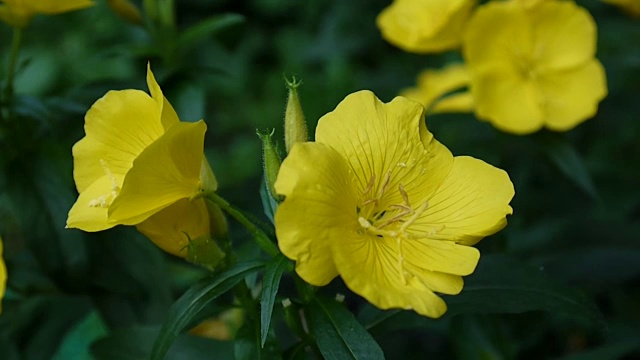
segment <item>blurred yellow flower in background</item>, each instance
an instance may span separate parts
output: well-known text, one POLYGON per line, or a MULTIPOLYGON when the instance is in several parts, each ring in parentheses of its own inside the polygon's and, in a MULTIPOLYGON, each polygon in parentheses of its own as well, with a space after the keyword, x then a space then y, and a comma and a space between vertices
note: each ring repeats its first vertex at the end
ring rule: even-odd
POLYGON ((400 96, 385 105, 369 91, 360 91, 347 96, 334 111, 323 116, 318 123, 315 142, 297 143, 283 162, 275 186, 276 192, 287 197, 276 210, 275 223, 279 247, 286 256, 296 261, 296 272, 306 281, 316 286, 326 285, 339 274, 350 289, 381 309, 396 308, 410 309, 430 317, 440 317, 446 310, 446 303, 434 293, 456 294, 463 290, 462 276, 472 274, 481 255, 472 245, 506 226, 506 215, 513 213, 509 203, 514 194, 513 185, 505 172, 474 158, 461 156, 455 157, 433 137, 424 124, 424 106, 400 96))
POLYGON ((566 131, 596 114, 599 102, 608 94, 604 68, 595 57, 596 47, 596 25, 590 14, 584 9, 569 1, 540 1, 532 5, 519 1, 505 2, 490 2, 478 8, 468 25, 463 46, 463 54, 471 76, 471 88, 474 98, 477 116, 488 121, 501 130, 518 134, 524 134, 534 132, 544 127, 557 131, 566 131))
POLYGON ((466 68, 463 64, 452 64, 437 70, 431 69, 425 70, 419 74, 416 87, 405 89, 401 91, 400 95, 419 102, 423 104, 429 114, 436 113, 467 112, 473 111, 473 98, 470 92, 465 89, 468 87, 470 80, 468 72, 466 68), (465 91, 457 92, 464 89, 465 91))
POLYGON ((377 25, 381 32, 383 38, 392 44, 408 52, 422 53, 439 52, 454 49, 460 46, 463 32, 470 14, 476 3, 476 0, 396 0, 381 12, 377 18, 377 25))
POLYGON ((26 27, 30 22, 33 17, 37 14, 53 15, 86 8, 96 4, 91 0, 0 0, 4 4, 0 6, 0 19, 10 25, 15 27, 22 28, 26 27))
POLYGON ((0 238, 0 314, 2 311, 2 300, 4 296, 6 288, 7 274, 7 272, 5 264, 3 258, 3 244, 1 236, 0 238))
POLYGON ((209 235, 209 216, 203 199, 192 200, 204 191, 216 191, 217 182, 203 154, 204 138, 206 124, 201 120, 195 123, 180 122, 175 111, 163 95, 150 69, 148 69, 147 80, 151 95, 139 90, 110 91, 95 103, 87 113, 85 127, 86 136, 73 146, 74 178, 80 196, 68 214, 67 227, 91 231, 101 231, 117 225, 138 225, 139 230, 165 251, 183 257, 187 255, 186 247, 190 240, 209 235))
POLYGON ((640 0, 602 0, 603 2, 620 7, 624 12, 631 16, 635 18, 640 18, 640 0))

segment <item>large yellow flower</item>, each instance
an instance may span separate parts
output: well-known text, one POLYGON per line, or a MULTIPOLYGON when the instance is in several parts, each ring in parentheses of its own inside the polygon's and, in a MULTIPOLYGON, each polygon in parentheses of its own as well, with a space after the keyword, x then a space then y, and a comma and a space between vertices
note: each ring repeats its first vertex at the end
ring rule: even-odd
POLYGON ((502 130, 519 134, 531 133, 545 127, 557 131, 567 131, 595 114, 599 103, 607 94, 605 72, 600 62, 594 58, 596 49, 596 25, 589 12, 570 1, 540 1, 529 4, 519 1, 505 2, 490 2, 477 10, 469 23, 463 45, 464 56, 471 75, 471 89, 474 97, 477 116, 490 121, 493 125, 502 130))
POLYGON ((305 280, 313 285, 324 286, 339 274, 348 287, 382 309, 395 308, 412 309, 425 316, 438 317, 446 311, 446 303, 434 293, 458 294, 463 286, 462 276, 474 272, 480 253, 472 246, 485 236, 495 233, 506 225, 506 215, 513 213, 509 203, 514 194, 513 185, 505 172, 474 158, 462 156, 455 157, 433 137, 424 124, 424 107, 418 103, 400 96, 385 105, 367 90, 348 95, 334 111, 320 118, 316 133, 316 142, 297 143, 282 164, 275 186, 277 193, 287 196, 274 215, 279 248, 288 257, 296 261, 296 271, 305 280))
POLYGON ((394 0, 393 4, 383 10, 377 18, 377 24, 382 34, 383 38, 392 44, 406 51, 420 53, 439 52, 457 48, 460 45, 464 27, 477 0, 394 0))
POLYGON ((86 8, 94 5, 93 0, 0 0, 4 5, 0 5, 0 20, 4 21, 12 26, 22 28, 27 26, 35 14, 42 14, 53 15, 86 8))
POLYGON ((471 112, 473 109, 473 97, 469 91, 451 93, 468 87, 470 80, 468 72, 465 66, 461 64, 451 64, 442 69, 436 70, 431 69, 425 70, 418 75, 417 87, 404 89, 400 95, 419 102, 423 104, 429 113, 471 112))
POLYGON ((0 314, 2 310, 2 299, 3 299, 6 287, 7 275, 6 267, 3 258, 3 246, 2 239, 0 236, 0 314))
POLYGON ((85 127, 86 136, 73 146, 74 178, 80 196, 68 214, 67 227, 91 231, 101 231, 117 225, 138 225, 139 230, 149 237, 161 248, 176 255, 185 256, 187 241, 209 234, 209 219, 204 201, 200 199, 188 201, 204 191, 216 191, 217 183, 203 154, 204 136, 207 126, 202 120, 195 123, 180 122, 174 110, 163 95, 150 69, 146 78, 152 96, 138 90, 111 91, 95 103, 87 113, 85 127))

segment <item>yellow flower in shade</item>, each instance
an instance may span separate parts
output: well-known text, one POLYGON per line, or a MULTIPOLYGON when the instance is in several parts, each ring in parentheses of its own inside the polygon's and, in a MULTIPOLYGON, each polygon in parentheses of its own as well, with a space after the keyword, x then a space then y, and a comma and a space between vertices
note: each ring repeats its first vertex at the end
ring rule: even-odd
POLYGON ((468 72, 464 65, 460 64, 453 64, 439 70, 435 70, 429 69, 422 72, 418 75, 417 87, 403 90, 400 95, 419 102, 423 104, 429 113, 471 112, 473 109, 473 97, 469 91, 451 93, 466 88, 469 84, 470 80, 468 72))
POLYGON ((640 18, 640 0, 602 0, 603 2, 620 7, 624 12, 631 16, 635 18, 640 18))
POLYGON ((607 94, 606 78, 603 66, 595 57, 596 45, 596 26, 594 20, 586 10, 569 1, 543 1, 531 6, 525 6, 519 1, 506 2, 490 2, 478 9, 470 21, 464 41, 463 52, 471 77, 471 89, 475 102, 477 116, 488 121, 501 130, 518 134, 524 134, 534 132, 544 127, 557 131, 566 131, 596 114, 598 104, 607 94))
POLYGON ((184 257, 189 240, 210 234, 207 209, 202 199, 191 200, 204 191, 215 191, 218 184, 203 154, 206 125, 202 120, 195 123, 180 122, 174 110, 163 95, 152 73, 149 68, 147 78, 151 96, 140 90, 110 91, 93 105, 85 117, 85 128, 86 136, 73 146, 74 178, 80 196, 68 214, 67 227, 91 231, 101 231, 117 225, 138 225, 139 230, 166 251, 184 257))
POLYGON ((424 124, 424 106, 400 96, 385 105, 369 91, 360 91, 346 97, 335 110, 320 119, 316 131, 316 142, 297 143, 282 164, 275 186, 277 193, 287 196, 274 215, 279 248, 288 257, 296 261, 296 271, 305 281, 318 286, 326 285, 339 274, 350 289, 381 309, 395 308, 410 309, 430 317, 440 317, 446 310, 446 303, 434 293, 458 294, 463 286, 462 276, 474 272, 480 255, 474 244, 484 237, 494 233, 506 225, 506 215, 513 213, 509 203, 514 194, 513 185, 505 172, 474 158, 462 156, 456 157, 433 137, 424 124))
POLYGON ((392 44, 408 52, 422 53, 439 52, 457 48, 460 44, 464 28, 472 10, 476 4, 476 0, 396 0, 381 12, 377 19, 377 25, 381 32, 383 38, 392 44))
POLYGON ((94 1, 88 0, 0 0, 4 4, 0 6, 0 19, 12 26, 22 28, 26 27, 30 22, 33 16, 40 14, 53 15, 68 12, 85 8, 95 5, 94 1))
POLYGON ((2 304, 1 302, 4 296, 5 290, 6 289, 7 273, 6 267, 3 258, 3 246, 2 239, 0 236, 0 314, 2 310, 2 304))

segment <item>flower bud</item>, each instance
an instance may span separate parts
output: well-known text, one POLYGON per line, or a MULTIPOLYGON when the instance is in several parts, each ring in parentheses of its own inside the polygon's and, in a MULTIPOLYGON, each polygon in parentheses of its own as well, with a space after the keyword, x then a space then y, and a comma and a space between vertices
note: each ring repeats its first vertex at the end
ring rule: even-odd
POLYGON ((132 24, 137 25, 143 25, 143 20, 139 9, 132 3, 128 0, 107 0, 108 5, 114 13, 126 21, 132 24))
POLYGON ((214 204, 209 201, 205 201, 205 202, 209 216, 210 224, 210 234, 213 239, 226 239, 228 235, 228 223, 225 216, 223 212, 218 205, 214 204))
POLYGON ((263 162, 264 180, 267 186, 267 189, 272 198, 279 200, 280 198, 275 191, 274 186, 277 177, 281 162, 280 157, 272 141, 272 137, 275 131, 273 128, 270 133, 262 133, 258 130, 257 133, 262 142, 263 156, 263 162))
POLYGON ((302 83, 301 81, 293 77, 291 81, 284 79, 289 90, 287 103, 285 113, 285 119, 284 130, 286 151, 289 153, 294 144, 298 142, 306 142, 308 139, 308 132, 305 117, 301 106, 297 89, 302 83))
POLYGON ((192 263, 208 268, 212 270, 225 256, 225 254, 218 246, 214 240, 207 236, 203 236, 198 238, 189 240, 189 244, 187 246, 187 255, 186 260, 192 263))

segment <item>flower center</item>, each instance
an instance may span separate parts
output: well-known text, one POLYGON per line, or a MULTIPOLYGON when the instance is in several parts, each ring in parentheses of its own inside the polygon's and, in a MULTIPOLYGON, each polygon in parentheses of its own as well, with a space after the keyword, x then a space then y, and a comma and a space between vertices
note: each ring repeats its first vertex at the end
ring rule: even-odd
POLYGON ((402 245, 402 241, 414 239, 416 235, 410 234, 407 230, 427 209, 429 205, 428 201, 423 203, 416 208, 412 207, 407 193, 403 185, 399 182, 397 190, 403 200, 402 204, 394 204, 380 208, 381 203, 384 195, 392 189, 390 185, 391 171, 388 171, 385 176, 377 192, 373 192, 376 182, 376 178, 374 174, 368 184, 361 197, 362 201, 356 210, 358 214, 358 222, 361 227, 359 231, 360 235, 367 233, 374 235, 381 238, 385 237, 394 239, 395 241, 398 253, 398 269, 400 274, 401 282, 406 285, 407 284, 404 266, 404 259, 402 245))
POLYGON ((106 208, 110 206, 110 205, 118 194, 120 187, 116 178, 110 170, 107 165, 106 161, 100 158, 100 164, 105 174, 109 179, 111 183, 111 190, 109 193, 102 195, 97 198, 90 201, 89 203, 89 207, 95 207, 106 208))

